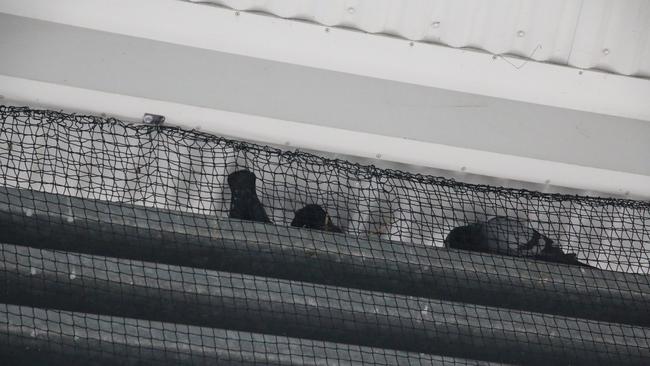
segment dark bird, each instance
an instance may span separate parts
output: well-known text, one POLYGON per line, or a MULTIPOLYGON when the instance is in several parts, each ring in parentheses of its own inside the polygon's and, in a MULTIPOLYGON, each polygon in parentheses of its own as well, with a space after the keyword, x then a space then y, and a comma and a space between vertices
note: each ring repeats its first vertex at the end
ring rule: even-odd
POLYGON ((256 178, 255 174, 247 170, 239 170, 228 175, 228 182, 231 192, 231 201, 229 217, 238 219, 262 222, 267 223, 272 223, 265 211, 263 206, 258 197, 256 191, 256 178))
POLYGON ((446 247, 451 248, 498 254, 533 258, 550 262, 592 267, 578 261, 575 254, 567 254, 549 238, 536 230, 517 220, 505 217, 495 217, 484 223, 475 223, 454 228, 447 236, 444 242, 446 247))
POLYGON ((344 232, 339 227, 333 224, 331 218, 321 206, 316 204, 309 204, 295 212, 295 216, 290 225, 294 227, 306 228, 340 233, 344 232))

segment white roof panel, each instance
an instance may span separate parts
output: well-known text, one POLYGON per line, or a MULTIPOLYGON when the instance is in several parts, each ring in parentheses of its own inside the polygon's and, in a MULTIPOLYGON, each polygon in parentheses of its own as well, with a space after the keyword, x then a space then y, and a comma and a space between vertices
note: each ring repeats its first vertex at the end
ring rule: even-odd
POLYGON ((438 43, 456 48, 476 48, 490 53, 514 55, 538 61, 555 63, 585 69, 599 69, 615 73, 639 77, 650 77, 650 0, 588 0, 488 0, 353 0, 189 0, 195 2, 211 3, 243 11, 261 12, 284 18, 303 20, 333 27, 345 27, 371 33, 385 34, 415 41, 438 43))

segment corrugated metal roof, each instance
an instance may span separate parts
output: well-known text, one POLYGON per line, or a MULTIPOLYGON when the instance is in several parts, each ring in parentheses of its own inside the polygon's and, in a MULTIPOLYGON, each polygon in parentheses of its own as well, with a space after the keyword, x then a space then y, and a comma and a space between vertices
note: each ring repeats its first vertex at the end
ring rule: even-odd
POLYGON ((303 20, 334 27, 345 27, 371 33, 385 34, 415 41, 431 42, 458 48, 477 48, 491 53, 514 55, 533 60, 561 64, 584 69, 599 69, 620 74, 641 77, 650 77, 650 0, 625 0, 621 1, 601 0, 496 0, 492 1, 470 0, 333 0, 329 1, 303 0, 189 0, 195 2, 211 3, 243 11, 261 12, 284 18, 303 20))

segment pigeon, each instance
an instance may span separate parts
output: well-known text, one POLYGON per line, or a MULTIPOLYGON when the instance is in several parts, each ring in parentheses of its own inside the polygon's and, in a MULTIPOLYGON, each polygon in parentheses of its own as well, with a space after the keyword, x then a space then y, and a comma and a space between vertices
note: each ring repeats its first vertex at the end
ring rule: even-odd
POLYGON ((238 219, 254 221, 266 223, 272 223, 266 213, 262 204, 256 194, 256 177, 254 173, 247 170, 239 170, 228 175, 228 182, 231 192, 231 201, 229 217, 238 219))
POLYGON ((481 252, 532 258, 551 262, 592 267, 579 261, 575 254, 567 254, 548 237, 533 229, 520 221, 511 218, 499 216, 491 219, 484 223, 475 223, 454 228, 447 236, 444 242, 446 247, 481 252))
POLYGON ((296 227, 320 230, 331 232, 342 233, 344 232, 337 226, 333 224, 331 218, 321 206, 316 204, 309 204, 295 212, 295 216, 291 223, 291 226, 296 227))

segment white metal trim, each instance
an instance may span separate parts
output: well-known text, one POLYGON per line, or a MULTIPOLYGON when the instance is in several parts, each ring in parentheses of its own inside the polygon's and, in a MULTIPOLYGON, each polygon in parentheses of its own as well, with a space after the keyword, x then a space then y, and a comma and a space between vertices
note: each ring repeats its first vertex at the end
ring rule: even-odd
POLYGON ((623 76, 562 66, 491 55, 486 53, 408 41, 336 28, 331 29, 318 25, 248 13, 240 13, 227 9, 174 0, 5 0, 0 3, 0 12, 109 32, 295 64, 482 95, 650 121, 650 80, 623 76))
POLYGON ((294 148, 310 149, 389 161, 515 180, 554 185, 591 191, 650 198, 650 176, 641 175, 556 162, 416 141, 282 120, 258 116, 97 91, 0 75, 0 92, 6 99, 30 105, 39 105, 72 110, 106 114, 132 120, 140 120, 144 114, 149 112, 165 115, 167 124, 197 129, 221 135, 279 145, 288 145, 294 148))

